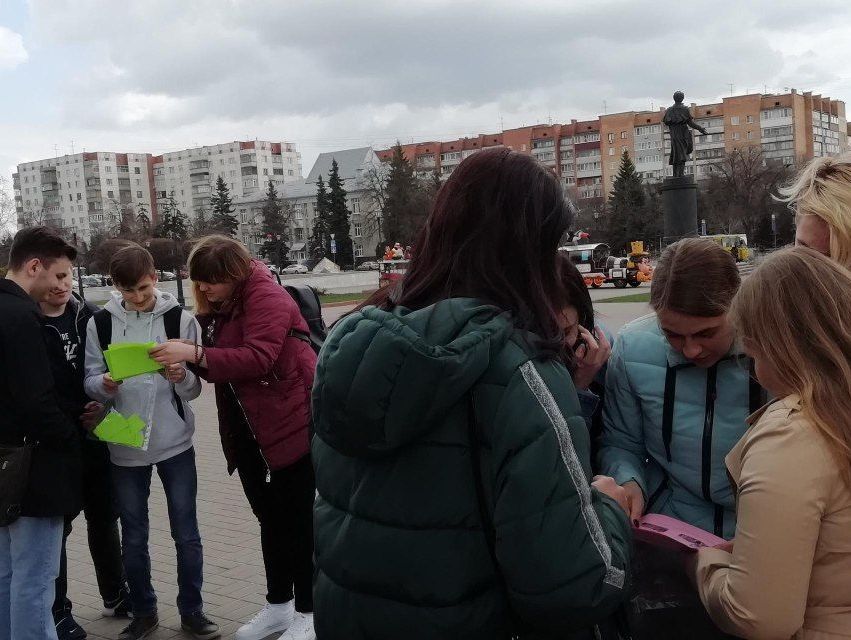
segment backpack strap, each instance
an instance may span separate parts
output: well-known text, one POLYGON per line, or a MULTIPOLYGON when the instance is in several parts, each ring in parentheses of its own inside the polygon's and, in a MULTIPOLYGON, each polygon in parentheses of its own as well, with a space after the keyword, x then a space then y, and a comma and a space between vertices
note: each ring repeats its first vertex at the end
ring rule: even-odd
POLYGON ((167 339, 181 339, 180 326, 183 312, 183 308, 180 306, 175 306, 166 311, 163 315, 164 328, 167 339))
POLYGON ((99 343, 102 352, 106 351, 111 343, 112 331, 112 320, 110 312, 105 309, 100 309, 93 314, 99 343))
MULTIPOLYGON (((163 315, 164 328, 167 339, 181 339, 180 327, 183 311, 182 306, 175 306, 166 311, 163 315)), ((183 401, 178 395, 173 385, 172 390, 177 412, 181 419, 185 421, 185 411, 183 401)))

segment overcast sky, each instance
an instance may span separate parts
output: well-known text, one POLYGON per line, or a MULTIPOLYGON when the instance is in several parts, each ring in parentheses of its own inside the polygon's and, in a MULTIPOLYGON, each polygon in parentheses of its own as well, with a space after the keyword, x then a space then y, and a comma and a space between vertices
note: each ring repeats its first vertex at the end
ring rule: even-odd
POLYGON ((599 113, 668 106, 673 89, 684 89, 688 102, 714 101, 733 92, 811 90, 851 102, 851 0, 790 1, 732 0, 681 2, 594 0, 538 0, 533 3, 497 0, 402 0, 398 1, 256 0, 0 0, 0 174, 8 178, 18 162, 34 160, 83 149, 159 153, 191 146, 254 138, 295 142, 303 155, 305 175, 320 152, 371 144, 383 148, 396 141, 446 139, 543 122, 595 117, 599 113))

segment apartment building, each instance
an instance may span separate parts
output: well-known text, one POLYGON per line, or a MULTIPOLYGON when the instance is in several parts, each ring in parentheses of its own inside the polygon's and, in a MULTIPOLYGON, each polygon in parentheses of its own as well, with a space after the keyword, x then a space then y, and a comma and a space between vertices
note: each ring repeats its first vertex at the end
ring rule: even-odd
POLYGON ((302 179, 301 155, 293 143, 254 140, 233 142, 187 149, 163 154, 152 158, 156 202, 160 208, 169 197, 173 197, 181 211, 192 217, 201 209, 209 210, 210 200, 217 180, 220 176, 228 186, 232 198, 239 198, 262 192, 270 179, 279 186, 302 179))
POLYGON ((172 194, 178 207, 191 218, 202 207, 209 209, 210 199, 217 177, 222 176, 234 198, 262 192, 269 179, 281 186, 302 180, 301 156, 293 143, 254 140, 233 142, 181 150, 156 156, 146 153, 85 152, 19 164, 12 178, 18 224, 45 223, 63 228, 70 238, 88 243, 94 234, 114 228, 125 211, 146 211, 152 222, 156 221, 163 204, 172 194))
POLYGON ((119 221, 122 210, 129 208, 138 212, 142 206, 151 216, 153 199, 153 182, 151 173, 150 154, 103 152, 84 152, 20 164, 12 177, 18 224, 45 223, 63 228, 69 237, 88 242, 93 233, 119 221))
MULTIPOLYGON (((665 108, 655 111, 603 114, 595 120, 580 122, 571 119, 570 124, 539 125, 445 142, 430 142, 402 145, 404 156, 411 161, 418 176, 426 178, 436 172, 445 179, 465 156, 485 148, 502 146, 531 155, 558 175, 565 188, 581 204, 595 204, 611 190, 624 151, 628 152, 644 180, 654 182, 672 174, 667 162, 671 142, 662 120, 665 108)), ((700 180, 708 177, 725 154, 739 148, 758 147, 766 158, 792 165, 825 155, 837 155, 847 150, 849 129, 844 102, 808 92, 800 93, 793 89, 787 94, 755 94, 728 97, 716 104, 690 105, 695 121, 708 130, 708 136, 695 136, 695 152, 685 170, 700 180)), ((389 149, 376 152, 383 162, 390 161, 393 151, 389 149)))
MULTIPOLYGON (((380 207, 373 194, 371 175, 375 172, 382 172, 387 169, 371 147, 364 147, 320 154, 306 178, 285 183, 279 191, 281 199, 293 210, 290 228, 290 260, 301 260, 309 258, 308 245, 316 215, 317 182, 321 174, 326 185, 333 161, 337 161, 339 175, 347 192, 347 204, 351 213, 350 228, 355 258, 372 256, 380 239, 380 207)), ((264 240, 262 236, 262 209, 265 199, 265 184, 261 189, 234 200, 237 218, 240 223, 239 235, 253 255, 258 255, 264 240)))

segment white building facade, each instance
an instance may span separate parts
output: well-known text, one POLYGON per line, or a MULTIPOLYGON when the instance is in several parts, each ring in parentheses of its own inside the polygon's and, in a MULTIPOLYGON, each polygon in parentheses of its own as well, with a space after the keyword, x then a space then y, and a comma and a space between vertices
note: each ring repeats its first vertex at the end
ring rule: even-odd
MULTIPOLYGON (((317 183, 320 174, 327 185, 333 160, 337 161, 339 174, 347 194, 347 205, 350 212, 350 230, 356 262, 374 257, 376 247, 380 239, 380 207, 375 197, 374 177, 382 175, 386 168, 371 147, 360 148, 320 154, 306 179, 285 183, 279 191, 281 199, 291 212, 290 225, 290 246, 289 257, 292 261, 309 259, 309 242, 316 215, 317 183)), ((264 240, 261 234, 262 226, 262 209, 265 198, 267 179, 260 184, 258 191, 234 200, 237 217, 240 223, 240 238, 249 248, 253 255, 258 255, 264 240)))

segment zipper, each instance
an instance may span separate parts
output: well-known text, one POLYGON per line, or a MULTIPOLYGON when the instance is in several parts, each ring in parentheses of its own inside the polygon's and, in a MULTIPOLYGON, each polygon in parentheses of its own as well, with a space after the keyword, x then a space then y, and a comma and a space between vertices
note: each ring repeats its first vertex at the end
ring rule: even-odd
POLYGON ((711 503, 711 475, 712 453, 712 442, 714 423, 715 404, 717 397, 717 364, 708 369, 707 377, 704 425, 702 437, 702 493, 705 500, 711 503))
POLYGON ((243 405, 238 396, 232 383, 227 383, 235 400, 242 413, 246 425, 253 438, 258 446, 258 450, 266 468, 266 477, 265 481, 269 484, 271 477, 271 472, 269 464, 264 455, 262 449, 257 441, 255 434, 243 405))

